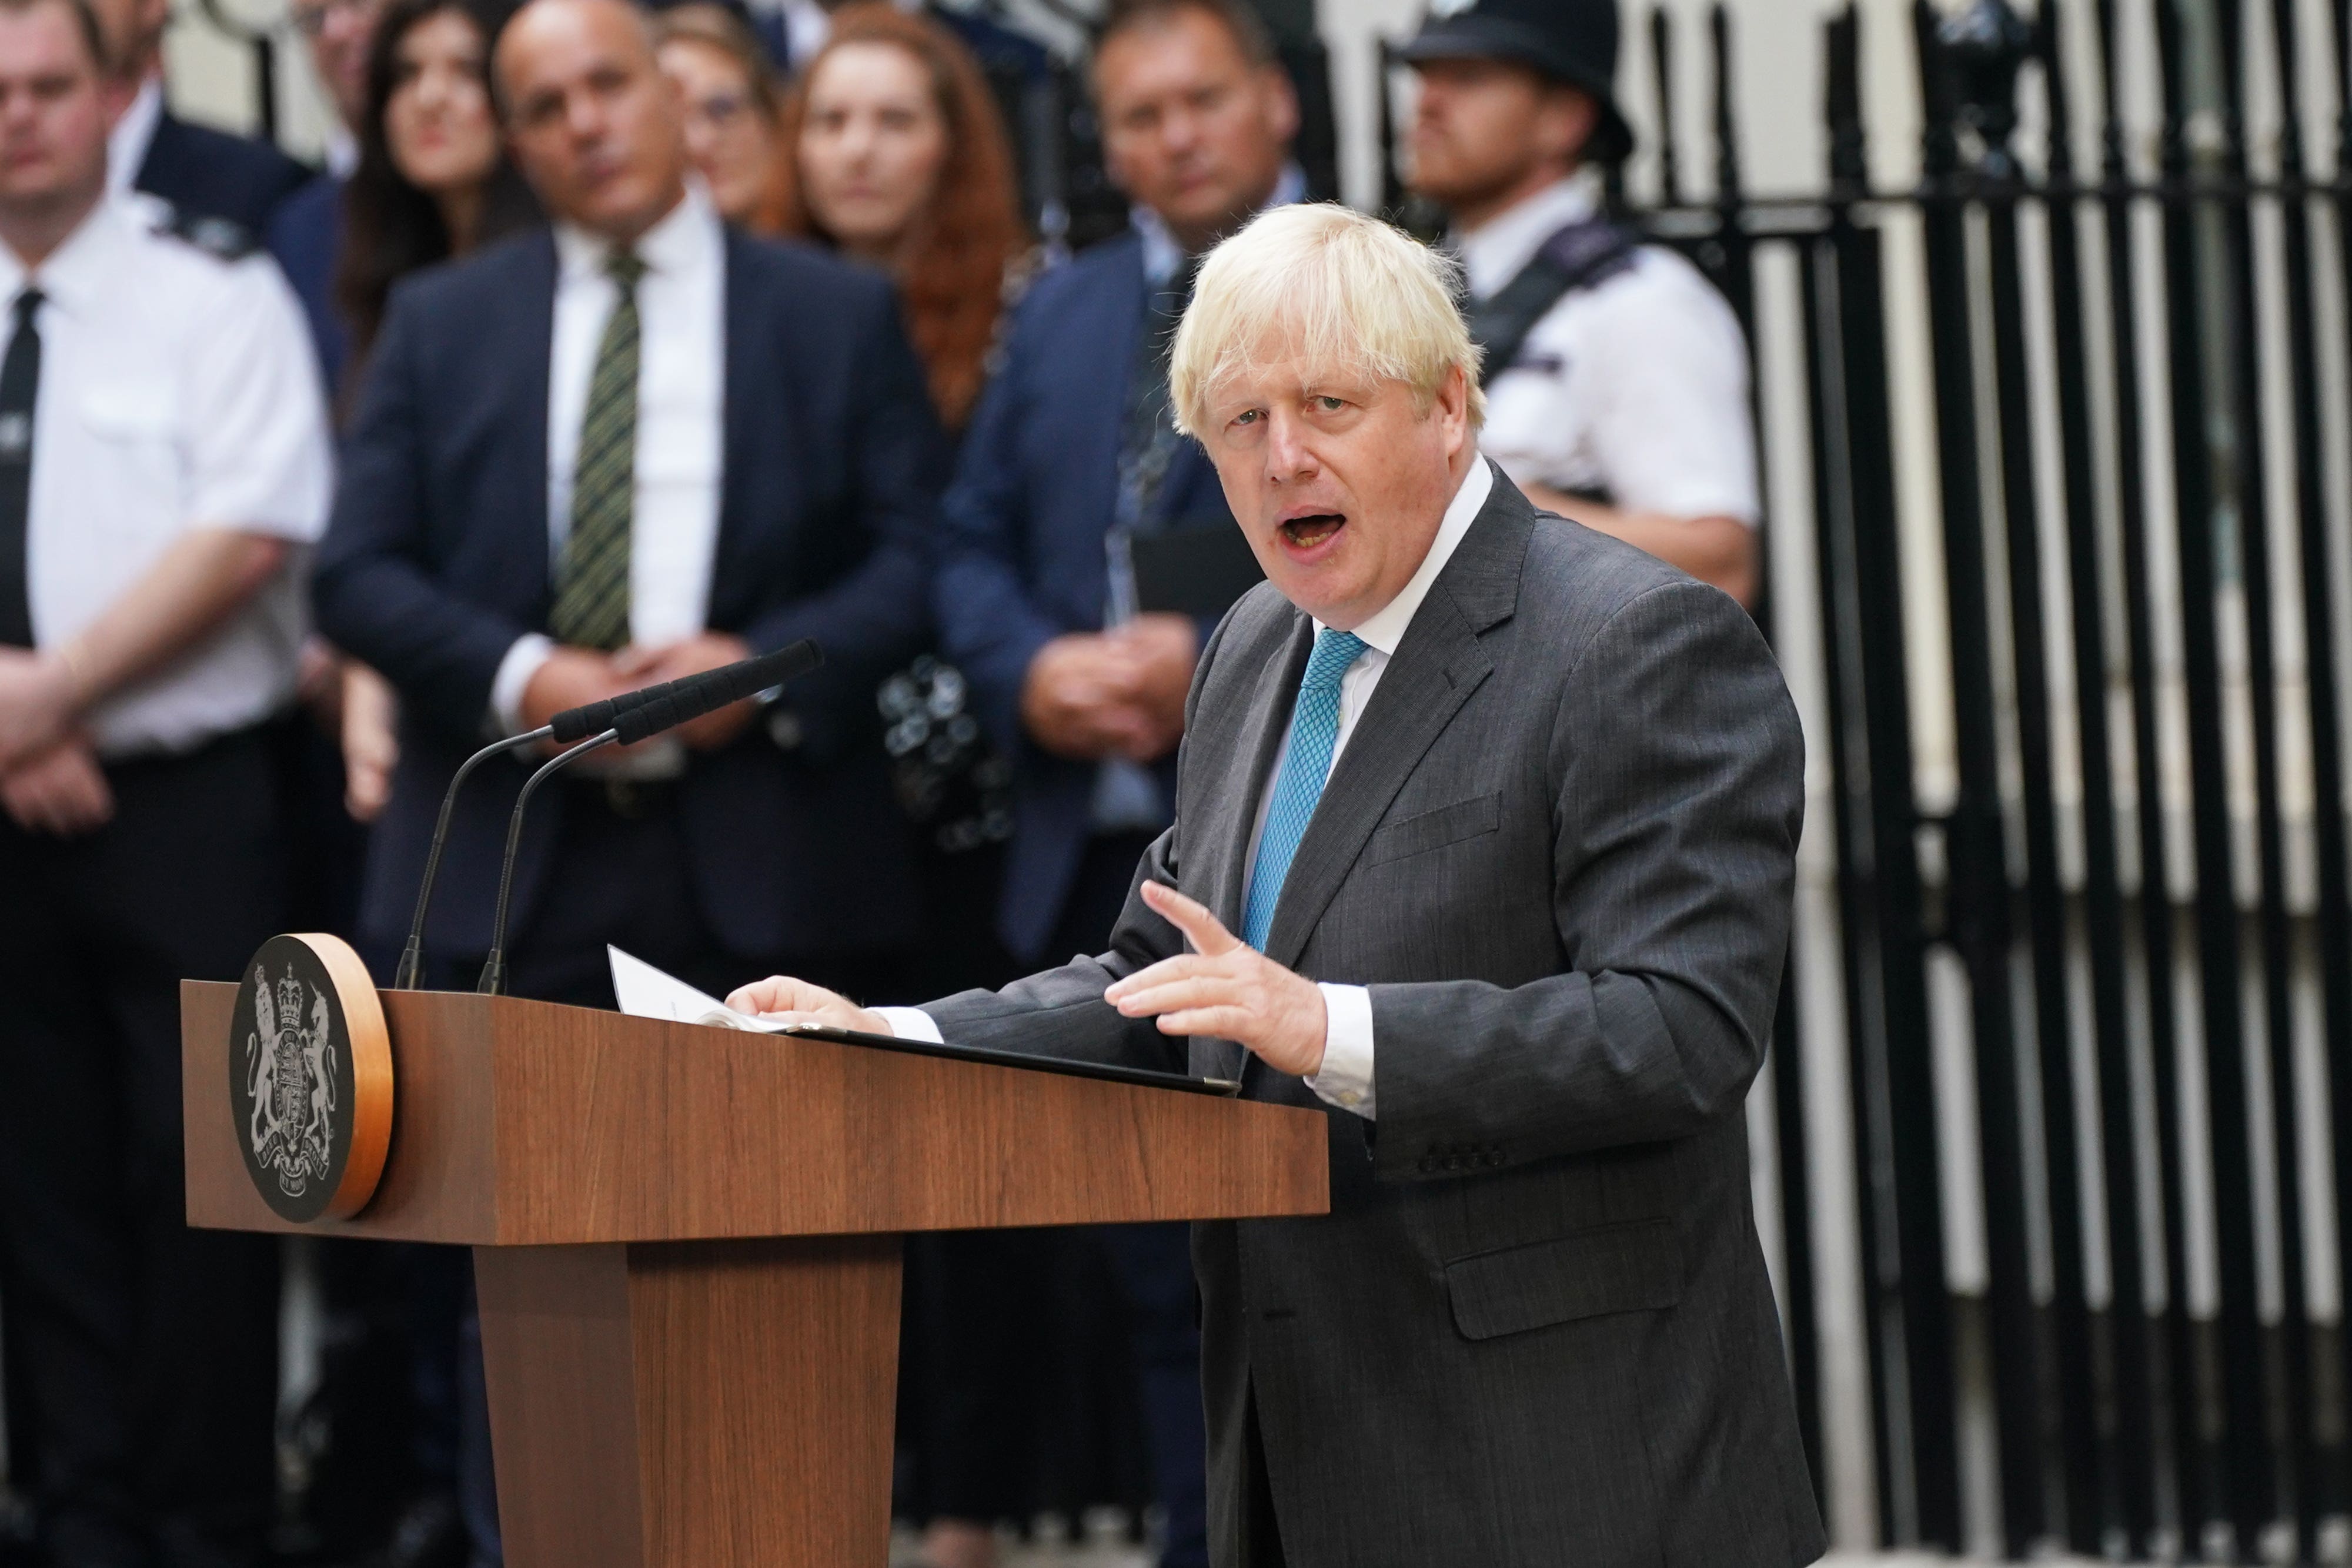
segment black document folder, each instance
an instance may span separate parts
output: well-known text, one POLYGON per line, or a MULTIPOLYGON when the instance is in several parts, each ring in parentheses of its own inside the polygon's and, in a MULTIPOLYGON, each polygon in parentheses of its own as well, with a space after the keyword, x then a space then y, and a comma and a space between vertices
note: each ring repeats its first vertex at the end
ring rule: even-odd
POLYGON ((1136 535, 1129 544, 1139 612, 1175 612, 1212 620, 1221 617, 1241 595, 1264 579, 1264 574, 1240 528, 1227 517, 1212 521, 1181 525, 1164 531, 1136 535))

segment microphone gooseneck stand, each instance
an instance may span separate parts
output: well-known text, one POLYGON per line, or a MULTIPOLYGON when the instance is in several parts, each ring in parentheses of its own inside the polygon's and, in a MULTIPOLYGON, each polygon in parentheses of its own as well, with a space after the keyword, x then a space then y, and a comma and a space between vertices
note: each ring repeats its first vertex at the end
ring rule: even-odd
POLYGON ((615 727, 566 749, 537 768, 523 785, 510 816, 493 918, 490 949, 477 988, 479 994, 495 996, 502 993, 505 967, 504 946, 510 894, 526 805, 540 785, 552 774, 585 754, 617 741, 620 731, 615 727))
POLYGON ((422 935, 459 789, 473 770, 488 758, 518 749, 552 737, 555 727, 551 725, 493 743, 472 755, 458 768, 445 793, 425 864, 410 929, 395 972, 394 989, 416 989, 420 977, 422 935))

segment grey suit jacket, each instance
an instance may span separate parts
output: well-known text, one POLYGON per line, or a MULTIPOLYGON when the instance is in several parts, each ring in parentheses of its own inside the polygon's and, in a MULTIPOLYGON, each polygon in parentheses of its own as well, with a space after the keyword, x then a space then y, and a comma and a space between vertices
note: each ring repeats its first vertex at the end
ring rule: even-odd
MULTIPOLYGON (((1292 1568, 1593 1568, 1799 1564, 1824 1549, 1752 1213, 1742 1100, 1765 1049, 1781 970, 1801 809, 1801 733, 1776 664, 1734 601, 1625 545, 1534 508, 1498 472, 1492 495, 1417 613, 1329 779, 1284 887, 1266 952, 1308 977, 1370 988, 1378 1121, 1343 1113, 1221 1040, 1172 1040, 1100 1001, 1108 982, 1182 949, 1181 937, 1132 894, 1107 954, 928 1009, 950 1040, 1245 1077, 1245 1093, 1327 1112, 1333 1201, 1329 1217, 1197 1225, 1215 1562, 1243 1568, 1260 1461, 1292 1568)), ((1178 885, 1239 929, 1247 837, 1311 644, 1309 620, 1265 584, 1239 602, 1203 651, 1191 696, 1174 822, 1137 873, 1178 885)))

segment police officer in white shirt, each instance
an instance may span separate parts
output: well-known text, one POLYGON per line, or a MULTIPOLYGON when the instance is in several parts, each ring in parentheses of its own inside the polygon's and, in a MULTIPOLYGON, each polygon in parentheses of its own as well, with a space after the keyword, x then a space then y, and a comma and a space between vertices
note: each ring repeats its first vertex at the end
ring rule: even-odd
POLYGON ((1597 211, 1595 174, 1631 150, 1632 133, 1612 96, 1619 29, 1614 0, 1434 0, 1428 19, 1402 53, 1419 73, 1420 100, 1411 141, 1415 190, 1446 208, 1468 279, 1471 332, 1483 347, 1489 413, 1479 444, 1536 503, 1624 538, 1748 602, 1756 590, 1758 497, 1746 349, 1738 322, 1720 295, 1677 253, 1643 244, 1597 211))
POLYGON ((107 127, 122 94, 100 78, 99 32, 86 0, 0 0, 0 1263, 16 1429, 29 1438, 31 1490, 52 1562, 65 1568, 255 1563, 272 1512, 277 1296, 273 1246, 267 1239, 189 1230, 184 1219, 177 983, 184 977, 229 980, 283 916, 271 724, 291 701, 305 618, 295 559, 323 528, 331 462, 323 402, 298 307, 267 257, 217 255, 178 236, 169 210, 106 193, 107 127))

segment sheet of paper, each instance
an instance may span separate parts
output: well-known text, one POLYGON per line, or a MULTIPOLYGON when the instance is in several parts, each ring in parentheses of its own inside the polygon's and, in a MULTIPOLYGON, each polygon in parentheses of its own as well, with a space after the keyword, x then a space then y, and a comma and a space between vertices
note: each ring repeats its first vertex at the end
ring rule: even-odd
POLYGON ((629 1015, 685 1023, 734 1028, 769 1033, 782 1032, 780 1026, 738 1011, 643 960, 608 945, 608 959, 620 1011, 629 1015))

